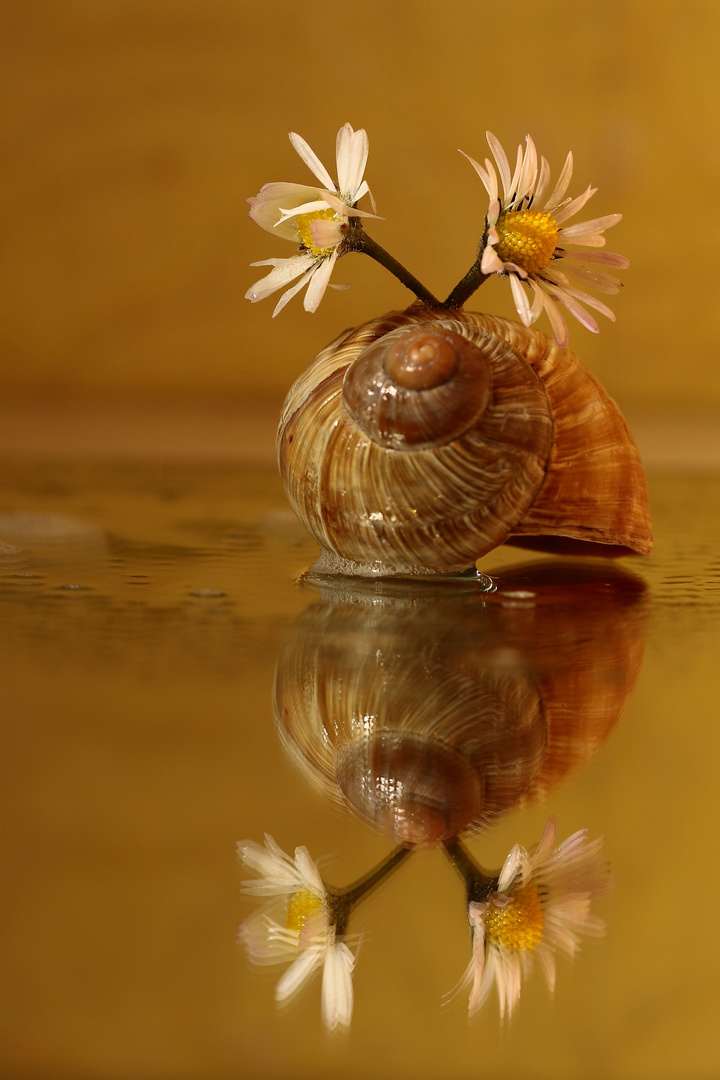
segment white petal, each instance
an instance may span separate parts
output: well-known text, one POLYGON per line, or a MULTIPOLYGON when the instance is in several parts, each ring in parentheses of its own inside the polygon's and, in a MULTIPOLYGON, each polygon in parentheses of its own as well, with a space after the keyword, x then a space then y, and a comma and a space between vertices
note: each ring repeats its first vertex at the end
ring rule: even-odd
POLYGON ((331 256, 322 260, 315 270, 312 276, 304 301, 304 307, 307 312, 315 312, 324 295, 337 258, 337 249, 331 256))
POLYGON ((568 346, 569 336, 567 325, 563 316, 552 297, 551 298, 546 291, 544 294, 544 305, 550 321, 553 332, 554 340, 559 347, 564 348, 568 346))
POLYGON ((362 182, 355 192, 354 197, 354 201, 360 201, 365 194, 370 194, 370 190, 367 181, 363 180, 362 182))
POLYGON ((531 326, 531 317, 530 306, 524 289, 515 275, 510 274, 510 283, 516 308, 521 320, 525 326, 531 326))
POLYGON ((583 291, 567 284, 563 290, 564 294, 569 294, 578 300, 602 314, 615 323, 615 314, 609 307, 599 300, 583 291))
POLYGON ((537 957, 546 979, 550 992, 553 993, 555 989, 556 979, 556 964, 554 955, 551 949, 546 946, 544 942, 540 942, 537 947, 536 952, 537 957))
POLYGON ((277 854, 273 851, 267 850, 267 842, 265 848, 253 841, 242 841, 237 844, 237 852, 242 861, 262 876, 267 876, 273 872, 278 865, 283 865, 284 861, 283 854, 279 849, 277 854))
POLYGON ((515 203, 518 188, 518 184, 523 167, 524 158, 522 146, 518 146, 517 156, 515 169, 510 184, 509 189, 506 193, 506 202, 515 203))
MULTIPOLYGON (((486 216, 486 222, 487 226, 491 231, 496 224, 500 215, 501 207, 500 199, 496 197, 490 204, 486 216)), ((497 243, 499 239, 498 235, 495 231, 494 238, 488 233, 488 243, 497 243)))
POLYGON ((326 951, 326 946, 310 946, 300 952, 299 956, 283 975, 276 986, 275 995, 275 1000, 279 1002, 287 1001, 291 996, 295 994, 312 975, 322 962, 326 951))
MULTIPOLYGON (((581 246, 596 248, 604 247, 606 243, 606 239, 602 232, 593 233, 589 232, 585 235, 576 235, 568 236, 564 235, 566 230, 562 230, 560 236, 560 241, 564 241, 570 244, 581 246)), ((579 230, 583 227, 578 226, 579 230)))
POLYGON ((327 950, 324 963, 322 989, 322 1018, 327 1028, 332 1031, 339 1027, 349 1027, 353 1008, 353 995, 352 974, 355 962, 355 958, 348 946, 341 942, 333 945, 327 950))
POLYGON ((304 214, 311 214, 317 212, 321 212, 330 209, 328 202, 324 200, 315 199, 309 202, 286 208, 280 208, 280 219, 278 224, 281 224, 289 218, 295 217, 304 214))
POLYGON ((312 257, 307 255, 299 255, 281 260, 269 260, 253 265, 274 265, 274 269, 270 273, 250 287, 244 297, 254 303, 267 297, 304 272, 312 268, 314 261, 312 257))
POLYGON ((557 259, 552 262, 542 271, 542 275, 540 279, 543 283, 549 282, 557 285, 564 286, 570 282, 565 270, 564 260, 557 259))
POLYGON ((477 173, 485 188, 491 202, 498 198, 497 174, 490 163, 486 158, 485 168, 474 159, 460 150, 459 152, 469 161, 477 173))
POLYGON ((276 266, 274 267, 284 265, 291 260, 287 257, 283 258, 274 257, 264 260, 257 260, 248 265, 255 266, 276 266))
MULTIPOLYGON (((588 252, 567 250, 562 256, 563 260, 569 260, 599 264, 612 267, 618 269, 627 269, 630 264, 628 259, 620 255, 614 253, 593 251, 588 252)), ((562 230, 559 238, 562 240, 562 230)))
POLYGON ((369 144, 367 134, 363 128, 355 132, 349 123, 343 126, 338 133, 336 145, 336 156, 338 175, 338 188, 341 193, 350 197, 353 203, 360 197, 356 193, 360 187, 368 157, 369 144))
POLYGON ((497 982, 501 1018, 507 1013, 510 1018, 519 1000, 521 991, 521 973, 520 960, 516 951, 499 947, 491 948, 488 959, 495 970, 495 978, 497 982))
POLYGON ((313 242, 316 248, 322 250, 331 248, 341 243, 343 239, 343 229, 340 223, 332 219, 319 218, 314 220, 310 223, 310 230, 313 242))
POLYGON ((552 942, 553 947, 562 949, 570 958, 574 957, 580 946, 579 934, 559 916, 551 917, 549 913, 546 920, 546 932, 548 940, 552 942))
POLYGON ((469 906, 469 919, 473 931, 472 935, 473 949, 471 965, 466 974, 472 976, 472 988, 468 1005, 469 1015, 473 1015, 480 1009, 486 998, 492 984, 492 978, 485 978, 485 925, 481 913, 487 908, 487 904, 479 905, 471 902, 469 906))
POLYGON ((544 209, 551 209, 557 206, 563 199, 571 178, 573 169, 573 159, 572 152, 569 152, 560 175, 553 191, 546 203, 544 209))
POLYGON ((593 195, 597 192, 597 188, 589 187, 586 191, 575 199, 570 201, 557 210, 553 212, 553 218, 558 226, 561 224, 580 211, 593 195))
POLYGON ((248 200, 251 206, 249 213, 250 217, 265 230, 298 243, 297 231, 294 225, 277 228, 282 219, 281 207, 294 207, 318 198, 318 188, 288 183, 272 183, 264 186, 258 196, 248 200))
POLYGON ((319 263, 314 261, 307 271, 293 287, 285 292, 281 297, 273 311, 272 317, 275 318, 295 295, 302 290, 303 287, 311 281, 314 274, 319 263))
POLYGON ((578 239, 586 234, 598 234, 603 232, 617 223, 622 219, 622 214, 612 214, 561 229, 561 233, 563 240, 571 240, 575 243, 584 242, 578 239))
POLYGON ((531 867, 529 854, 523 846, 516 844, 507 857, 499 877, 498 892, 502 893, 507 892, 517 877, 524 881, 529 875, 531 867))
POLYGON ((519 845, 515 845, 506 858, 500 873, 498 883, 498 891, 505 893, 512 884, 518 872, 519 866, 519 853, 521 849, 519 845))
POLYGON ((491 246, 486 246, 482 254, 480 268, 482 274, 487 275, 494 273, 503 273, 505 268, 503 263, 495 251, 491 246))
POLYGON ((336 190, 334 182, 325 168, 322 164, 317 156, 304 139, 295 133, 289 133, 289 137, 293 146, 303 160, 323 186, 332 190, 336 190))
POLYGON ((545 158, 541 156, 540 163, 539 176, 533 194, 533 205, 537 207, 541 204, 547 189, 549 182, 550 175, 549 164, 545 158))
POLYGON ((255 964, 276 964, 283 961, 290 962, 298 956, 299 936, 286 930, 266 914, 265 907, 244 921, 239 928, 238 941, 245 946, 249 960, 255 964))
POLYGON ((559 289, 555 295, 557 300, 563 304, 580 323, 593 333, 599 333, 599 326, 593 317, 564 289, 559 289))
POLYGON ((530 280, 530 285, 534 292, 534 298, 531 310, 531 324, 535 322, 540 316, 545 306, 544 300, 544 296, 542 288, 532 280, 530 280))
POLYGON ((511 179, 509 165, 507 157, 499 141, 491 132, 487 131, 485 135, 498 167, 506 201, 510 194, 510 183, 511 179))
POLYGON ((495 981, 495 967, 492 963, 485 967, 481 980, 473 984, 473 986, 468 1004, 468 1016, 474 1015, 482 1008, 488 997, 495 981))
POLYGON ((309 855, 306 847, 302 846, 295 849, 295 863, 305 883, 309 886, 311 890, 317 892, 324 900, 325 896, 325 888, 321 877, 315 863, 309 855))
POLYGON ((546 822, 543 831, 542 837, 533 854, 533 864, 537 865, 541 860, 545 859, 553 847, 556 841, 558 828, 556 818, 552 815, 546 822))
POLYGON ((575 282, 580 285, 588 286, 600 292, 610 295, 614 295, 620 292, 623 284, 620 280, 608 275, 580 266, 565 266, 566 280, 575 282))
POLYGON ((518 200, 522 199, 533 187, 537 178, 537 153, 534 142, 529 134, 526 138, 526 148, 520 174, 518 178, 517 194, 518 200))
POLYGON ((377 214, 361 210, 353 206, 351 206, 343 200, 329 192, 324 191, 323 195, 329 205, 336 213, 348 218, 352 217, 371 218, 377 218, 377 214))

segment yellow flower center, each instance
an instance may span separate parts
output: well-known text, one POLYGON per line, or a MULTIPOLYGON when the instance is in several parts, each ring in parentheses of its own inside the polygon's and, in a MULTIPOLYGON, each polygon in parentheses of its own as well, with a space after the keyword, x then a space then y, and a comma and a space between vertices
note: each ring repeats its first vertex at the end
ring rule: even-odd
POLYGON ((289 900, 286 915, 286 929, 300 933, 309 917, 316 913, 323 905, 322 899, 315 894, 307 890, 297 890, 289 900))
POLYGON ((342 220, 331 207, 327 209, 300 215, 295 219, 301 243, 313 257, 330 255, 341 237, 338 229, 338 240, 328 246, 320 247, 316 244, 312 229, 313 223, 320 220, 331 220, 336 219, 340 225, 342 220))
POLYGON ((559 229, 549 212, 526 210, 521 211, 507 211, 501 214, 495 227, 500 241, 493 246, 501 261, 514 263, 526 271, 528 275, 534 275, 545 269, 551 260, 557 244, 559 229))
POLYGON ((543 936, 544 922, 541 899, 536 885, 532 883, 514 890, 508 903, 503 908, 492 904, 484 918, 487 941, 496 943, 509 949, 534 949, 543 936))

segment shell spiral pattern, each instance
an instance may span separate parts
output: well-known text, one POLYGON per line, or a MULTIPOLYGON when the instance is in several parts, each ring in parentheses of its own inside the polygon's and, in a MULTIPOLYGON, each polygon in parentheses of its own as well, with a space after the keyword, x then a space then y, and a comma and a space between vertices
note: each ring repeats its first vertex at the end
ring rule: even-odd
POLYGON ((541 333, 503 319, 463 311, 449 312, 416 305, 346 332, 319 354, 292 388, 284 405, 278 436, 278 457, 286 492, 296 513, 323 548, 357 572, 414 574, 443 573, 467 569, 483 555, 512 536, 563 537, 647 553, 652 549, 646 483, 639 456, 622 416, 604 390, 570 350, 558 348, 541 333))

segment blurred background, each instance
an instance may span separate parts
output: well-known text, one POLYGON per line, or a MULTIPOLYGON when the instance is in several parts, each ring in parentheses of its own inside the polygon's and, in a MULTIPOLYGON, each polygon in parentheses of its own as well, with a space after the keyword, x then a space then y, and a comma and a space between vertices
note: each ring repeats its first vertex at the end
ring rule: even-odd
MULTIPOLYGON (((0 371, 0 660, 4 871, 1 901, 0 1075, 17 1080, 183 1080, 298 1076, 477 1077, 483 1071, 508 1077, 668 1079, 718 1076, 717 989, 720 927, 708 898, 718 892, 717 835, 720 388, 714 269, 720 226, 713 200, 719 182, 720 6, 697 0, 555 0, 513 7, 479 0, 368 0, 362 5, 235 0, 34 0, 0 5, 0 371), (495 1005, 470 1028, 461 1002, 440 1014, 439 1001, 467 964, 467 932, 458 892, 439 850, 422 854, 367 910, 371 939, 357 971, 357 1019, 347 1040, 325 1041, 319 1025, 318 986, 280 1017, 272 1005, 273 976, 249 970, 234 933, 252 907, 239 899, 235 842, 271 831, 285 850, 306 842, 315 856, 340 852, 329 879, 348 883, 388 853, 387 839, 325 807, 279 749, 272 708, 273 673, 284 637, 315 596, 294 581, 318 553, 288 508, 274 465, 275 426, 284 393, 317 351, 345 328, 411 302, 410 293, 370 259, 345 258, 319 310, 310 316, 296 297, 274 321, 272 298, 252 306, 243 295, 264 271, 249 264, 293 251, 249 220, 246 200, 269 181, 312 181, 286 134, 300 132, 333 173, 336 131, 347 121, 371 137, 367 177, 382 216, 371 234, 437 294, 445 296, 473 261, 487 203, 484 188, 457 148, 483 159, 489 127, 510 153, 530 132, 556 175, 570 148, 576 157, 572 193, 597 185, 589 216, 623 212, 607 243, 632 261, 598 337, 573 322, 570 343, 620 404, 648 467, 657 550, 632 564, 653 595, 646 659, 626 715, 604 750, 548 804, 503 822, 482 851, 498 867, 514 842, 535 843, 548 813, 557 814, 563 836, 582 826, 604 834, 618 889, 598 913, 609 921, 607 942, 561 968, 554 1000, 536 974, 512 1028, 500 1028, 495 1005)), ((515 318, 506 281, 488 281, 468 307, 515 318)))
MULTIPOLYGON (((631 258, 625 289, 613 302, 617 324, 604 323, 598 338, 574 324, 570 342, 623 407, 647 458, 675 462, 720 459, 716 305, 711 271, 720 236, 711 196, 720 176, 720 145, 717 140, 719 8, 703 2, 558 2, 513 12, 486 2, 368 1, 359 9, 236 0, 53 0, 3 6, 0 16, 2 96, 0 347, 3 383, 0 446, 90 445, 113 440, 130 451, 164 439, 194 452, 237 449, 239 439, 271 455, 275 413, 289 385, 318 349, 342 329, 410 301, 410 293, 368 258, 348 257, 337 268, 334 281, 351 283, 349 292, 329 292, 315 316, 304 313, 300 297, 272 322, 273 299, 251 306, 242 295, 264 271, 250 268, 251 261, 292 254, 291 245, 264 232, 248 219, 246 199, 268 181, 312 179, 286 137, 291 129, 302 134, 334 173, 334 136, 344 121, 368 130, 371 150, 366 174, 384 220, 373 225, 374 236, 438 295, 445 296, 471 263, 486 207, 484 189, 458 149, 481 159, 487 152, 484 131, 494 130, 511 156, 529 131, 556 174, 570 148, 576 159, 573 193, 595 184, 592 216, 621 211, 625 219, 609 233, 608 247, 631 258)), ((513 315, 506 281, 492 280, 467 306, 513 315)))

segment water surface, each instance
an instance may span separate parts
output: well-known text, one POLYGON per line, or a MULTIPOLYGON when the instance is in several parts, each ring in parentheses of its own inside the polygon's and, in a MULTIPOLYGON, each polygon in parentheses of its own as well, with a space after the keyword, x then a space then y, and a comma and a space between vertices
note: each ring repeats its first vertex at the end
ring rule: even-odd
MULTIPOLYGON (((718 618, 720 607, 720 480, 706 476, 651 476, 657 554, 618 564, 638 584, 619 606, 537 593, 534 568, 504 596, 414 597, 370 584, 362 595, 329 596, 320 584, 297 584, 318 551, 292 517, 273 469, 240 465, 18 461, 3 464, 0 516, 0 654, 4 706, 2 772, 4 811, 2 1073, 13 1077, 218 1077, 353 1076, 704 1077, 720 1070, 717 1025, 720 932, 712 903, 717 892, 718 618), (563 682, 565 724, 574 724, 576 757, 543 772, 538 757, 550 727, 527 723, 525 798, 514 804, 503 785, 494 813, 476 824, 468 844, 484 865, 499 867, 514 842, 532 846, 552 813, 563 837, 582 827, 602 835, 616 881, 614 893, 597 904, 608 935, 587 943, 574 963, 559 959, 556 995, 551 997, 538 970, 527 980, 512 1024, 500 1024, 495 999, 470 1023, 463 997, 442 1005, 470 959, 462 888, 439 847, 417 852, 355 913, 352 930, 363 933, 355 980, 355 1010, 350 1033, 330 1039, 322 1029, 317 982, 283 1011, 273 1005, 274 973, 250 967, 234 935, 254 904, 240 895, 235 843, 271 833, 286 851, 304 843, 334 884, 352 882, 390 852, 393 839, 345 806, 334 782, 314 774, 299 746, 309 729, 296 722, 292 738, 275 722, 276 670, 328 671, 328 642, 336 665, 354 641, 359 663, 372 653, 400 694, 396 716, 411 725, 412 656, 427 648, 429 626, 441 627, 433 653, 437 664, 480 664, 511 679, 530 668, 533 694, 563 682)), ((533 556, 507 547, 484 558, 480 569, 501 581, 533 556)), ((312 733, 310 759, 327 736, 312 733)))

